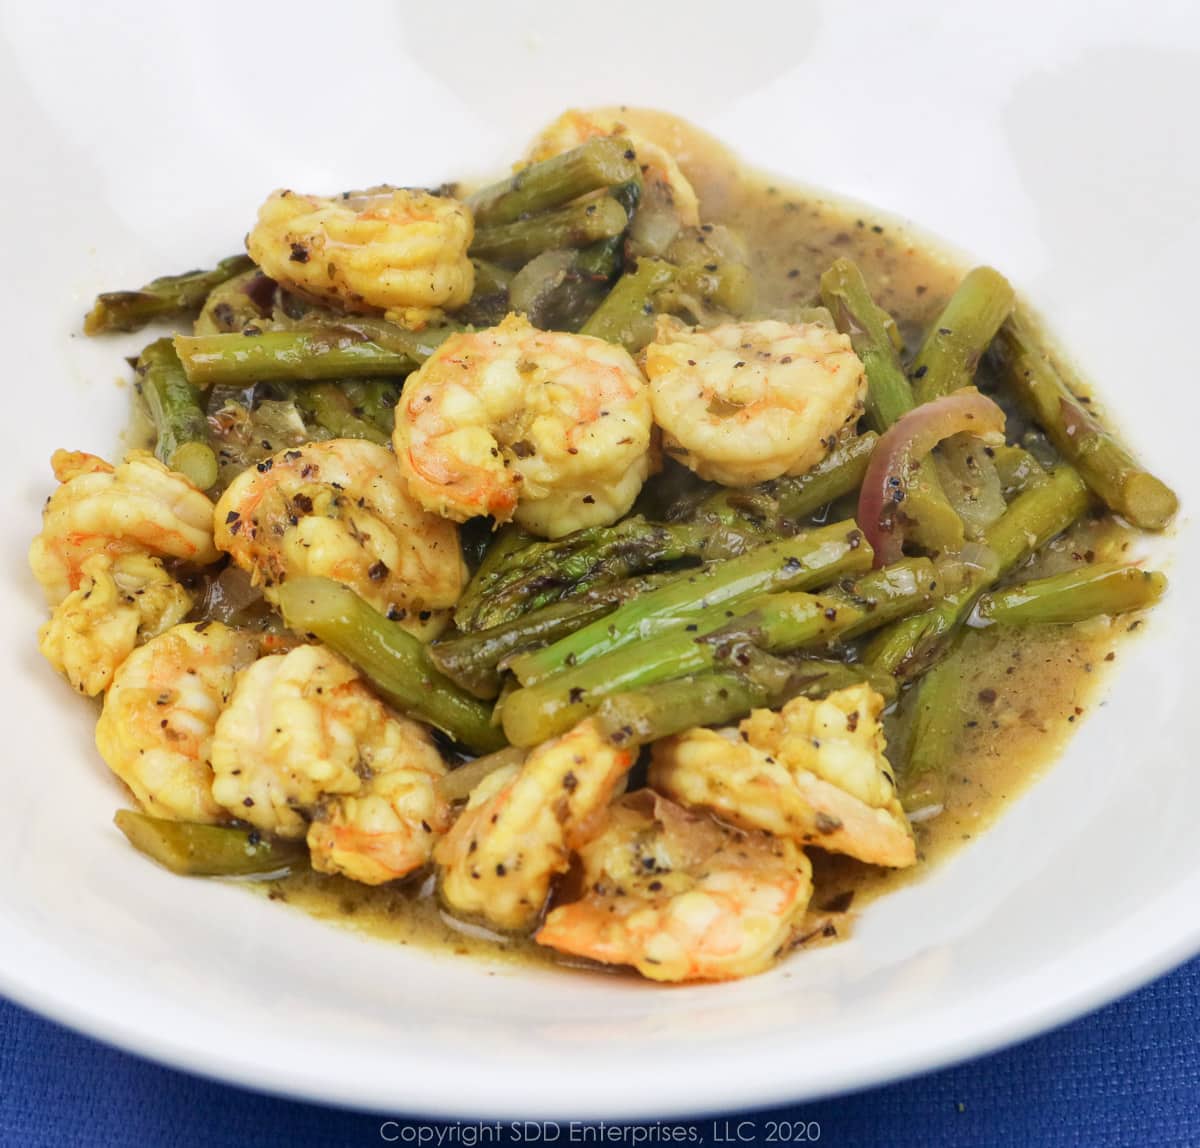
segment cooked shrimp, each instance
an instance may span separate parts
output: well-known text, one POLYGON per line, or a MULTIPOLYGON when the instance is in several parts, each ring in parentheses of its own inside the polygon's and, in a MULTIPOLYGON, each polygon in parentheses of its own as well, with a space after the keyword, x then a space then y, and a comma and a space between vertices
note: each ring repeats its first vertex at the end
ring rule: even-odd
POLYGON ((736 825, 764 830, 882 866, 907 867, 916 862, 913 832, 896 794, 879 717, 885 702, 879 694, 864 684, 840 689, 817 701, 796 697, 779 711, 756 710, 734 730, 695 729, 655 744, 649 784, 676 800, 708 809, 736 825))
POLYGON ((384 447, 360 440, 336 439, 285 450, 244 471, 233 481, 216 505, 216 541, 273 601, 277 586, 291 576, 322 575, 348 586, 377 608, 415 630, 428 629, 429 613, 455 604, 467 577, 455 525, 422 510, 407 493, 395 457, 384 447))
POLYGON ((180 583, 169 575, 159 560, 142 554, 111 555, 99 552, 81 562, 79 586, 57 605, 39 633, 39 648, 48 661, 66 677, 77 691, 92 697, 108 688, 117 669, 138 644, 180 623, 191 607, 192 599, 180 583))
POLYGON ((532 163, 569 150, 596 136, 617 135, 629 140, 635 151, 643 176, 643 195, 655 204, 669 207, 681 226, 697 226, 700 221, 698 197, 691 184, 681 171, 677 161, 666 149, 628 128, 621 118, 606 110, 586 112, 574 109, 566 112, 544 130, 535 142, 528 157, 532 163))
POLYGON ((93 554, 104 553, 113 558, 126 554, 145 554, 203 565, 220 557, 213 543, 212 502, 183 475, 170 471, 147 451, 133 451, 116 467, 91 454, 58 450, 51 459, 60 487, 52 494, 43 511, 43 528, 30 547, 29 562, 51 605, 60 603, 83 582, 82 564, 93 554))
POLYGON ((604 810, 633 761, 633 753, 616 749, 601 736, 594 721, 586 720, 564 735, 533 750, 522 764, 502 767, 487 776, 474 790, 462 815, 435 849, 434 858, 440 868, 440 894, 450 911, 504 931, 522 931, 533 927, 542 911, 554 879, 568 870, 571 851, 585 843, 603 820, 604 810))
POLYGON ((228 817, 212 795, 211 747, 215 723, 233 689, 236 672, 255 658, 258 645, 251 636, 218 623, 178 624, 131 653, 118 668, 106 696, 95 734, 99 753, 147 811, 155 815, 189 821, 214 822, 228 817))
POLYGON ((845 335, 819 324, 792 325, 772 320, 725 324, 705 330, 689 328, 669 317, 659 318, 655 340, 644 351, 644 365, 650 384, 655 422, 664 430, 664 450, 705 479, 732 486, 751 485, 785 475, 801 475, 814 468, 862 413, 866 387, 863 367, 845 335))
POLYGON ((258 660, 238 676, 231 699, 218 720, 212 746, 214 800, 233 815, 261 829, 290 839, 309 835, 309 818, 317 817, 310 841, 318 867, 374 882, 413 869, 427 858, 434 834, 444 820, 434 785, 442 769, 424 729, 392 713, 367 687, 353 666, 322 646, 308 645, 258 660))
POLYGON ((586 526, 612 523, 630 508, 650 470, 651 414, 646 382, 625 349, 596 338, 537 330, 522 317, 511 315, 496 328, 450 337, 406 383, 396 417, 394 445, 411 494, 427 509, 458 521, 489 514, 502 523, 513 519, 534 533, 554 538, 586 526))
POLYGON ((453 198, 410 189, 382 187, 335 197, 306 196, 287 190, 274 191, 260 209, 257 222, 247 238, 247 252, 268 276, 299 293, 354 312, 386 311, 409 326, 419 327, 441 309, 453 309, 466 303, 473 292, 474 268, 467 254, 475 230, 469 209, 453 198))
POLYGON ((362 883, 374 885, 397 879, 428 863, 436 838, 450 826, 449 806, 439 795, 437 780, 445 774, 444 764, 426 728, 397 715, 389 718, 396 737, 389 739, 387 752, 376 752, 369 767, 370 775, 356 794, 324 798, 318 803, 307 838, 314 868, 325 873, 338 873, 362 883))
POLYGON ((632 965, 645 977, 658 981, 726 980, 760 973, 787 946, 812 894, 811 865, 801 849, 791 840, 736 829, 685 809, 646 789, 615 802, 603 831, 581 849, 583 898, 553 909, 534 939, 550 948, 605 963, 632 965))

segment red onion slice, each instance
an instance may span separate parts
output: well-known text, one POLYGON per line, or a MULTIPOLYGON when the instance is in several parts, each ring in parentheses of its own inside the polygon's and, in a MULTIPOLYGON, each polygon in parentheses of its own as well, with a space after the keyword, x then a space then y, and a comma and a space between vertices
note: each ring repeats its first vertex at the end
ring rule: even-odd
POLYGON ((874 549, 876 567, 901 559, 907 521, 898 511, 905 499, 912 470, 941 441, 959 433, 985 434, 1004 431, 1005 415, 997 404, 973 388, 964 388, 956 392, 917 407, 900 418, 880 439, 872 453, 862 485, 856 516, 859 526, 874 549))

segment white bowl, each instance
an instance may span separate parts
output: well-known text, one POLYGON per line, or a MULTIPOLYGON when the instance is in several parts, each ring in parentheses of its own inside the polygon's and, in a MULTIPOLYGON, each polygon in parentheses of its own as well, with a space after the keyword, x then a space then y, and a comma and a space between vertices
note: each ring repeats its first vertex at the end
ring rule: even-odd
POLYGON ((1196 452, 1195 275, 1200 265, 1200 164, 1190 120, 1200 101, 1200 17, 1186 5, 1005 4, 790 4, 743 0, 735 8, 612 0, 585 19, 566 4, 456 6, 243 5, 235 12, 174 6, 6 6, 0 47, 6 260, 0 320, 7 349, 3 597, 4 834, 0 834, 0 989, 78 1029, 182 1068, 311 1099, 437 1115, 661 1116, 796 1100, 941 1065, 1061 1022, 1147 980, 1200 948, 1200 783, 1196 619, 1197 539, 1188 499, 1196 452), (849 943, 792 958, 772 973, 740 984, 667 990, 625 979, 521 971, 367 941, 219 884, 181 881, 143 862, 109 824, 120 795, 91 746, 93 715, 38 657, 34 636, 44 610, 23 558, 51 480, 46 459, 57 445, 111 452, 129 395, 115 387, 121 344, 82 340, 78 321, 92 293, 218 258, 236 247, 263 192, 282 183, 319 190, 389 180, 417 183, 504 165, 539 125, 566 105, 617 100, 662 106, 700 122, 760 166, 883 206, 1005 270, 1042 310, 1148 460, 1185 494, 1169 598, 1119 662, 1106 705, 1089 716, 1065 757, 990 830, 930 877, 871 906, 849 943))

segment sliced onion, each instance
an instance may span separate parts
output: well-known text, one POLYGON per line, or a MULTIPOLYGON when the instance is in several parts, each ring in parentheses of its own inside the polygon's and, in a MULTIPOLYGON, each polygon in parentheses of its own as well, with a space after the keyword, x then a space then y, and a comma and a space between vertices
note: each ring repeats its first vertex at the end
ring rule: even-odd
POLYGON ((857 514, 858 524, 874 549, 876 567, 900 559, 906 530, 906 519, 899 512, 906 496, 912 470, 938 443, 955 434, 966 432, 980 435, 1004 430, 1006 416, 997 404, 973 388, 964 389, 917 407, 899 419, 881 438, 872 453, 860 492, 857 514))

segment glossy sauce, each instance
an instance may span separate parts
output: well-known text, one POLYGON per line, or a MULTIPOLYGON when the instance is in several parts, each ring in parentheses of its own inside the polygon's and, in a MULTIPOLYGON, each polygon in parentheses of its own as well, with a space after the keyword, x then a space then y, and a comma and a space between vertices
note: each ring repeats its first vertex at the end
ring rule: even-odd
MULTIPOLYGON (((946 807, 940 815, 915 824, 920 863, 908 871, 890 872, 812 850, 816 883, 813 910, 830 910, 838 935, 846 934, 855 913, 874 897, 921 877, 987 828, 1013 798, 1050 765, 1095 701, 1098 682, 1115 658, 1120 638, 1139 623, 1128 616, 1074 626, 974 631, 964 641, 967 665, 957 700, 961 716, 946 807)), ((789 310, 816 302, 819 276, 835 258, 846 256, 858 262, 881 305, 895 316, 911 351, 968 268, 891 220, 818 193, 791 188, 742 169, 722 147, 680 121, 654 113, 628 113, 631 125, 674 151, 699 194, 705 221, 726 224, 741 232, 750 247, 761 312, 786 318, 789 310)), ((307 872, 259 886, 261 892, 317 916, 392 942, 428 946, 458 955, 563 965, 556 956, 524 940, 489 939, 441 914, 430 877, 376 889, 307 872)), ((1118 558, 1129 545, 1129 534, 1107 519, 1086 521, 1060 540, 1040 563, 1040 573, 1053 573, 1071 563, 1070 554, 1090 549, 1103 558, 1118 558)), ((907 732, 894 717, 888 721, 889 739, 901 745, 907 732)), ((814 913, 812 934, 819 940, 826 931, 819 913, 814 913)))

